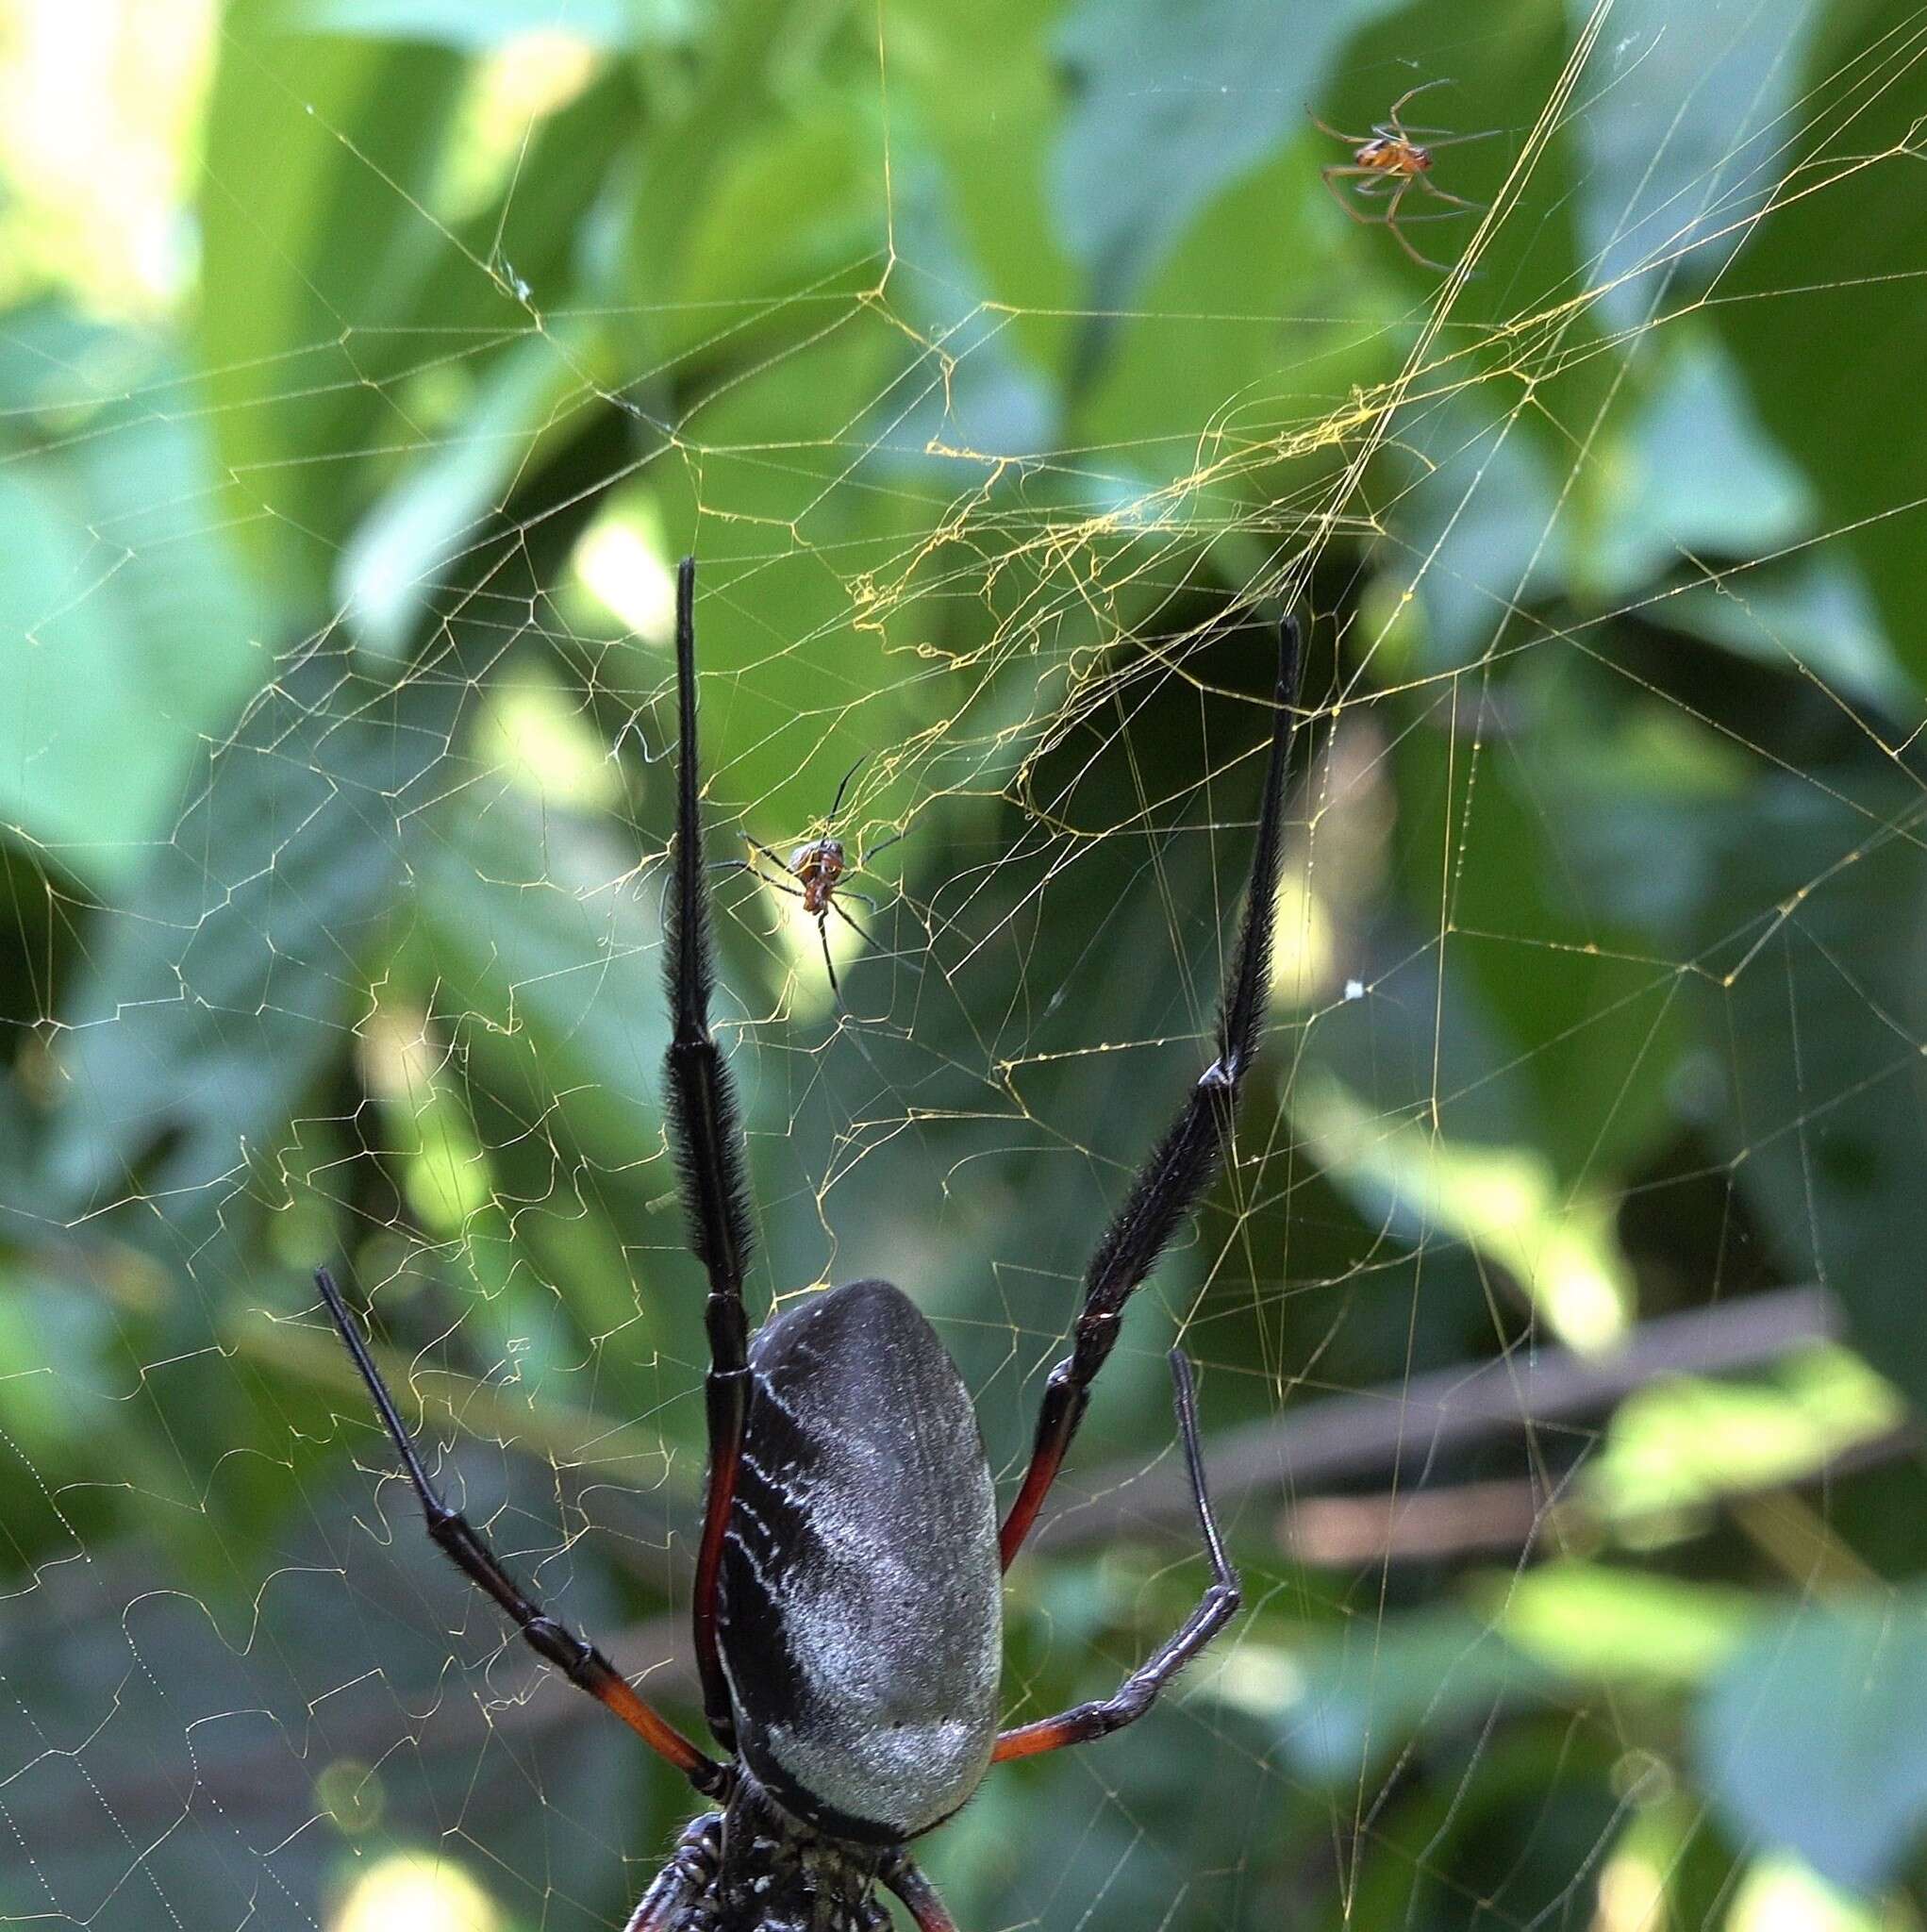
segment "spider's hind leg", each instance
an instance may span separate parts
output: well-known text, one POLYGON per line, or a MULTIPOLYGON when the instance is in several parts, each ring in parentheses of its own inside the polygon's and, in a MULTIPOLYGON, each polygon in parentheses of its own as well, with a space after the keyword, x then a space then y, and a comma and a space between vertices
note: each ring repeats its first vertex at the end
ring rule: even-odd
POLYGON ((1188 1360, 1179 1349, 1169 1357, 1173 1378, 1176 1416, 1196 1513, 1213 1579, 1191 1615, 1173 1636, 1110 1697, 1001 1734, 994 1748, 993 1762, 1038 1755, 1101 1739, 1142 1718, 1179 1670, 1198 1656, 1240 1607, 1242 1588, 1226 1554, 1208 1495, 1198 1430, 1193 1378, 1188 1360))
POLYGON ((1454 80, 1447 76, 1437 76, 1418 84, 1409 89, 1393 103, 1387 113, 1387 122, 1404 132, 1413 131, 1403 127, 1401 117, 1404 108, 1411 100, 1438 88, 1457 85, 1454 80))
MULTIPOLYGON (((1483 211, 1489 206, 1444 191, 1437 187, 1428 177, 1419 176, 1418 182, 1420 192, 1434 199, 1464 210, 1483 211)), ((1407 217, 1407 219, 1423 219, 1423 217, 1407 217)))
POLYGON ((898 1851, 887 1856, 877 1874, 882 1885, 903 1902, 920 1932, 956 1932, 955 1924, 937 1891, 905 1852, 898 1851))
POLYGON ((822 959, 833 995, 840 1008, 840 989, 827 935, 827 920, 828 914, 827 909, 818 915, 816 921, 822 959))
POLYGON ((672 1932, 681 1922, 681 1914, 711 1887, 720 1865, 723 1822, 721 1812, 696 1818, 682 1833, 671 1859, 649 1887, 625 1926, 625 1932, 672 1932))

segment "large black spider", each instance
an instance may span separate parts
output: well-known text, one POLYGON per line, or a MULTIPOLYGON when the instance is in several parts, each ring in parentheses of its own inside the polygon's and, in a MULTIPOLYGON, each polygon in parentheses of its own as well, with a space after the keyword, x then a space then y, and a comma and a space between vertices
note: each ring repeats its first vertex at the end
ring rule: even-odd
POLYGON ((670 1137, 678 1160, 690 1244, 707 1273, 709 1478, 693 1589, 694 1643, 706 1723, 728 1758, 715 1759, 642 1701, 605 1656, 529 1597, 432 1482, 327 1270, 315 1278, 407 1472, 435 1543, 507 1614, 538 1653, 625 1722, 716 1807, 692 1822, 629 1919, 626 1932, 879 1932, 890 1924, 878 1885, 904 1902, 922 1932, 955 1932, 951 1917, 905 1847, 962 1807, 991 1764, 1095 1740, 1134 1722, 1233 1615, 1241 1599, 1206 1496, 1189 1363, 1172 1351, 1176 1415, 1212 1580, 1190 1618, 1112 1697, 1000 1733, 1001 1576, 1023 1543, 1088 1405, 1090 1384, 1112 1350, 1125 1306, 1218 1169, 1265 1015, 1285 793, 1299 662, 1295 625, 1281 625, 1273 729, 1241 923, 1223 988, 1215 1058, 1136 1179, 1090 1259, 1071 1352, 1048 1376, 1028 1472, 999 1530, 987 1457, 967 1389, 935 1331, 907 1297, 884 1280, 862 1281, 815 1295, 749 1337, 742 1288, 751 1238, 736 1101, 707 1019, 712 975, 699 808, 692 558, 678 578, 679 780, 676 838, 667 900, 667 985, 675 1021, 667 1063, 670 1137))

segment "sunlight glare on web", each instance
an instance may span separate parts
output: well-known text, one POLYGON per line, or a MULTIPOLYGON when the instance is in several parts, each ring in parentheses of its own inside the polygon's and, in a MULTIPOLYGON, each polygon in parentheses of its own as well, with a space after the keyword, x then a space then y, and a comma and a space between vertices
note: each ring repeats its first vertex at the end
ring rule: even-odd
POLYGON ((1288 871, 1278 887, 1271 989, 1274 1000, 1284 1006, 1305 1006, 1328 997, 1336 988, 1338 953, 1337 930, 1329 908, 1306 879, 1288 871))
POLYGON ((487 1892, 460 1868, 440 1857, 404 1853, 380 1859, 351 1887, 339 1916, 332 1921, 328 1932, 500 1932, 505 1921, 487 1892))
POLYGON ((486 699, 482 744, 492 768, 518 790, 539 801, 581 810, 609 809, 620 801, 623 779, 583 718, 582 708, 553 678, 536 674, 507 679, 486 699))
POLYGON ((1849 1893, 1828 1885, 1802 1864, 1793 1858, 1776 1857, 1760 1861, 1740 1885, 1726 1924, 1728 1932, 1875 1932, 1886 1921, 1877 1909, 1862 1905, 1849 1893))
POLYGON ((674 611, 674 581, 656 518, 630 506, 622 506, 597 518, 576 544, 572 559, 574 575, 584 590, 606 610, 646 642, 666 644, 673 633, 674 611))

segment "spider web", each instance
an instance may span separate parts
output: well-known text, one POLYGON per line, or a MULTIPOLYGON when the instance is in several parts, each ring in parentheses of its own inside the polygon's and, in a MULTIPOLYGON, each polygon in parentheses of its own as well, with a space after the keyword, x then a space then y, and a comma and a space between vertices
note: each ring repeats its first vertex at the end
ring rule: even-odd
POLYGON ((963 1926, 1910 1926, 1926 1640, 1917 1485, 1920 842, 1914 292, 1923 16, 1878 5, 1265 6, 825 9, 374 0, 163 9, 128 3, 25 12, 7 82, 0 812, 9 1089, 0 1110, 0 1925, 498 1932, 620 1926, 693 1805, 672 1774, 535 1662, 437 1557, 306 1279, 336 1260, 432 1467, 520 1575, 685 1723, 695 1701, 685 1616, 702 1465, 702 1310, 662 1133, 659 905, 671 815, 673 561, 697 552, 706 824, 718 898, 720 1026, 743 1099, 759 1239, 753 1312, 873 1274, 907 1288, 963 1367, 1006 1497, 1104 1218, 1205 1060, 1268 737, 1269 618, 1297 608, 1311 638, 1269 1032, 1228 1175, 1138 1297, 1033 1554, 1012 1573, 1005 1704, 1016 1718, 1105 1693, 1183 1618, 1203 1584, 1160 1357, 1179 1341, 1201 1366, 1208 1467, 1248 1592, 1245 1616, 1146 1723, 1104 1745, 998 1772, 925 1860, 963 1926), (1458 134, 1429 177, 1480 208, 1401 231, 1447 273, 1409 261, 1306 113, 1365 137, 1406 90, 1447 74, 1408 113, 1458 134), (834 830, 856 865, 821 936, 771 856, 834 830))

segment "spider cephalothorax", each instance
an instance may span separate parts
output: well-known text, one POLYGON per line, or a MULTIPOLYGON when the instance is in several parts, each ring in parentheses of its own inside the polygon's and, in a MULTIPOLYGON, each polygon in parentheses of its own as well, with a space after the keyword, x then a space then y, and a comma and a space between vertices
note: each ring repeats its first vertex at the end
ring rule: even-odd
POLYGON ((788 862, 788 870, 802 883, 804 910, 814 917, 827 910, 845 868, 845 848, 842 841, 826 836, 795 847, 788 862))
POLYGON ((807 1825, 770 1799, 753 1774, 742 1769, 724 1809, 699 1817, 685 1829, 672 1860, 636 1908, 628 1930, 668 1925, 677 1932, 886 1932, 891 1922, 878 1891, 886 1887, 909 1904, 921 1924, 940 1927, 950 1924, 927 1884, 901 1849, 859 1845, 807 1825))
POLYGON ((679 784, 665 948, 673 1028, 667 1061, 668 1113, 693 1251, 707 1274, 709 1473, 694 1586, 695 1651, 706 1724, 728 1758, 712 1757, 642 1700, 600 1651, 549 1615, 505 1572, 482 1535, 440 1496, 327 1271, 316 1279, 400 1455, 435 1541, 513 1621, 531 1646, 634 1729, 718 1807, 692 1822, 629 1919, 627 1932, 879 1932, 890 1923, 880 1894, 894 1893, 923 1932, 955 1932, 946 1909, 904 1848, 964 1804, 992 1763, 1093 1740, 1135 1721, 1236 1612, 1239 1593, 1206 1497, 1189 1363, 1171 1353, 1177 1419, 1212 1582, 1182 1628, 1112 1696, 1000 1734, 1001 1577, 1025 1539, 1071 1442, 1129 1299, 1195 1204, 1226 1150, 1238 1093, 1262 1033, 1298 664, 1295 627, 1281 625, 1271 750, 1241 924, 1225 980, 1214 1058, 1134 1183, 1090 1260, 1071 1350, 1048 1377, 1029 1468, 1000 1528, 988 1464, 966 1387, 937 1334, 908 1297, 886 1281, 863 1281, 811 1296, 750 1336, 742 1294, 750 1216, 733 1091, 707 1020, 712 976, 699 808, 692 559, 678 579, 679 784))

